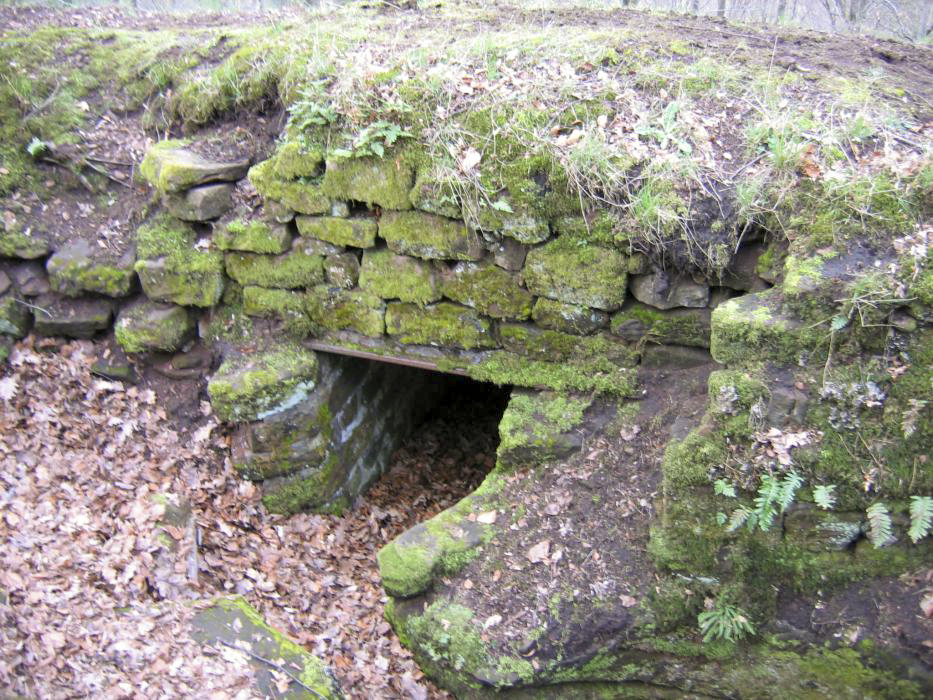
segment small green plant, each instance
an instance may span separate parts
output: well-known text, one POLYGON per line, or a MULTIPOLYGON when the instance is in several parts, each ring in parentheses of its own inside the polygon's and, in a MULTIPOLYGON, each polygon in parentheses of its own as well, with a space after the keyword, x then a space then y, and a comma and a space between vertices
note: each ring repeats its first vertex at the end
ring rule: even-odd
POLYGON ((882 502, 877 502, 868 507, 866 514, 869 523, 868 538, 876 548, 885 546, 894 542, 896 538, 894 536, 892 522, 887 508, 882 502))
POLYGON ((672 100, 665 108, 658 119, 643 119, 635 125, 634 131, 639 137, 656 140, 662 149, 667 149, 669 145, 675 145, 683 155, 690 155, 694 148, 681 132, 678 122, 678 115, 682 107, 680 100, 672 100))
POLYGON ((770 530, 776 516, 780 513, 785 512, 795 499, 797 491, 803 485, 803 479, 796 472, 792 471, 780 478, 770 474, 763 476, 758 490, 758 494, 754 500, 754 508, 742 505, 735 509, 729 518, 727 530, 732 533, 744 524, 752 531, 759 527, 764 533, 770 530))
POLYGON ((828 511, 834 507, 836 498, 835 491, 835 485, 816 485, 813 490, 813 494, 814 502, 821 508, 828 511))
POLYGON ((737 642, 747 636, 755 634, 755 629, 745 612, 740 608, 721 600, 716 600, 709 609, 699 613, 697 620, 704 642, 723 640, 731 642, 737 642))
POLYGON ((390 122, 379 120, 362 129, 353 140, 349 148, 339 148, 332 151, 333 156, 344 158, 362 158, 372 156, 383 157, 386 149, 394 145, 399 139, 412 137, 412 135, 397 124, 390 122))
POLYGON ((925 496, 912 496, 910 506, 910 516, 911 522, 908 534, 912 542, 916 543, 928 535, 933 527, 933 497, 925 496))

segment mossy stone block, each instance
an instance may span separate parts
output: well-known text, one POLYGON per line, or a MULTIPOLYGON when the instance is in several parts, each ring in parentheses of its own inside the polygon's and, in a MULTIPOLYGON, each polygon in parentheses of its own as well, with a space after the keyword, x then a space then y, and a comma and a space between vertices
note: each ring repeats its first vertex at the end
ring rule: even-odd
POLYGON ((196 247, 197 235, 189 225, 167 216, 161 216, 137 229, 137 259, 135 269, 141 281, 144 293, 152 300, 188 306, 210 307, 216 305, 222 295, 224 284, 222 255, 217 251, 202 250, 196 247))
POLYGON ((461 205, 458 197, 452 186, 447 183, 436 180, 429 175, 420 173, 409 195, 410 200, 414 208, 430 213, 449 218, 461 218, 461 205))
POLYGON ((266 254, 279 254, 289 250, 292 242, 292 236, 286 225, 266 222, 260 219, 246 220, 238 218, 227 222, 215 228, 212 239, 214 246, 220 250, 230 250, 266 254))
POLYGON ((379 222, 379 233, 387 242, 389 248, 394 252, 427 259, 478 260, 483 256, 484 249, 481 241, 476 233, 468 229, 463 222, 421 212, 385 212, 379 222))
POLYGON ((46 265, 50 286, 56 292, 73 297, 88 293, 94 293, 112 297, 126 297, 135 289, 136 275, 134 267, 135 258, 134 251, 130 250, 118 259, 107 258, 93 249, 89 242, 83 239, 76 239, 66 245, 51 256, 46 265))
POLYGON ((541 297, 535 301, 532 311, 532 318, 536 324, 546 329, 577 335, 588 335, 604 327, 609 321, 609 316, 606 312, 596 309, 557 301, 541 297))
POLYGON ((540 328, 532 324, 512 323, 503 323, 499 325, 498 332, 503 348, 522 356, 537 360, 554 363, 569 360, 588 360, 597 359, 621 367, 633 367, 637 360, 635 352, 628 344, 605 333, 589 336, 581 336, 540 328))
POLYGON ((89 339, 99 332, 109 328, 113 314, 113 307, 110 300, 97 298, 88 298, 72 299, 46 295, 36 300, 36 305, 42 309, 34 314, 34 333, 41 335, 89 339))
POLYGON ((330 285, 346 289, 351 289, 356 286, 359 280, 361 266, 357 254, 350 252, 327 256, 324 261, 325 280, 330 285))
POLYGON ((249 170, 248 177, 253 186, 263 197, 272 200, 289 209, 307 215, 325 214, 329 212, 331 208, 330 198, 323 192, 319 179, 304 178, 289 180, 277 176, 274 172, 274 160, 270 159, 254 166, 249 170))
POLYGON ((163 203, 170 214, 185 221, 194 222, 204 222, 216 219, 228 212, 233 206, 232 196, 234 191, 234 185, 230 183, 219 183, 195 187, 180 193, 169 193, 163 197, 163 203))
POLYGON ((550 230, 547 220, 515 201, 503 198, 499 207, 491 206, 481 201, 476 207, 464 207, 464 216, 470 227, 486 231, 497 231, 523 244, 537 244, 550 238, 550 230))
POLYGON ((236 356, 226 360, 208 382, 208 392, 214 412, 222 421, 237 422, 261 420, 286 410, 307 398, 316 385, 318 369, 318 362, 315 354, 297 345, 284 345, 273 349, 251 355, 236 356))
POLYGON ((22 338, 28 333, 32 320, 32 314, 30 310, 11 290, 0 296, 0 335, 7 335, 16 338, 22 338))
POLYGON ((239 284, 275 288, 290 289, 308 287, 324 282, 323 259, 320 255, 311 255, 299 250, 294 250, 277 256, 260 255, 253 253, 228 252, 225 256, 226 273, 239 284))
POLYGON ((306 299, 306 309, 311 320, 322 328, 329 330, 352 330, 369 337, 381 337, 385 331, 385 303, 381 298, 365 290, 347 290, 327 285, 319 285, 309 290, 306 299))
POLYGON ((403 255, 399 255, 387 249, 376 249, 364 252, 359 281, 360 287, 384 299, 393 299, 420 304, 424 304, 440 300, 441 296, 439 272, 434 263, 403 255))
POLYGON ((519 320, 528 318, 531 314, 534 297, 521 285, 518 275, 506 271, 489 261, 461 262, 453 266, 443 278, 441 288, 443 296, 476 309, 483 314, 494 318, 519 320))
POLYGON ((296 223, 300 234, 325 241, 336 245, 360 248, 369 248, 375 245, 377 226, 375 219, 371 218, 345 218, 328 216, 312 217, 301 216, 296 218, 296 223))
POLYGON ((226 162, 207 159, 190 149, 188 141, 168 140, 152 145, 140 165, 140 174, 160 192, 178 192, 195 186, 213 182, 235 181, 245 177, 249 168, 249 159, 242 159, 226 162))
POLYGON ((582 447, 582 436, 578 430, 584 420, 584 413, 592 402, 592 398, 564 393, 530 391, 517 389, 513 392, 499 426, 500 441, 497 453, 498 462, 508 468, 535 465, 551 460, 566 458, 582 447))
POLYGON ((442 302, 424 307, 408 303, 389 303, 386 313, 386 328, 388 333, 403 343, 465 349, 497 348, 497 342, 492 333, 491 322, 477 314, 473 309, 448 302, 442 302))
POLYGON ((711 354, 716 361, 723 364, 738 366, 752 362, 770 361, 781 364, 797 364, 800 359, 809 356, 810 361, 819 361, 828 349, 829 341, 829 331, 806 323, 782 309, 778 288, 742 296, 725 302, 713 310, 711 317, 711 354))
POLYGON ((644 338, 651 342, 709 348, 710 338, 711 313, 709 309, 699 309, 679 308, 663 311, 639 302, 629 302, 619 311, 612 315, 611 332, 631 342, 637 342, 644 338))
POLYGON ((369 157, 363 158, 346 158, 328 157, 322 183, 324 193, 333 199, 363 202, 370 206, 377 205, 386 209, 399 210, 412 209, 408 194, 414 183, 414 169, 400 150, 393 155, 388 153, 384 158, 369 157))
POLYGON ((50 250, 49 242, 44 237, 30 233, 23 232, 17 224, 3 222, 3 227, 0 231, 0 257, 6 257, 30 260, 41 258, 48 254, 50 250))
POLYGON ((175 305, 142 301, 123 308, 119 313, 115 327, 115 338, 124 351, 131 353, 145 352, 155 350, 168 352, 177 350, 187 341, 193 337, 195 328, 194 320, 185 308, 175 305))
POLYGON ((191 635, 194 640, 209 645, 221 643, 233 648, 243 646, 251 651, 254 656, 245 656, 253 671, 253 686, 258 696, 281 698, 285 700, 340 700, 343 696, 339 687, 323 661, 308 652, 300 645, 266 623, 258 613, 243 598, 218 598, 211 606, 196 612, 191 623, 191 635), (274 667, 270 666, 266 659, 273 660, 282 666, 282 670, 299 682, 288 682, 287 688, 283 691, 274 667))
POLYGON ((274 172, 280 179, 291 180, 299 178, 311 178, 320 176, 323 171, 324 157, 320 149, 309 147, 297 140, 287 140, 280 143, 275 152, 272 159, 274 172))
POLYGON ((567 303, 609 311, 613 311, 621 307, 625 299, 628 270, 626 257, 617 251, 591 245, 579 246, 567 239, 558 239, 542 246, 530 250, 526 259, 524 275, 527 288, 536 295, 567 303))
POLYGON ((304 293, 281 289, 271 289, 255 286, 244 286, 242 291, 243 299, 243 310, 247 315, 265 317, 276 317, 286 319, 292 316, 306 317, 305 305, 306 305, 304 293))

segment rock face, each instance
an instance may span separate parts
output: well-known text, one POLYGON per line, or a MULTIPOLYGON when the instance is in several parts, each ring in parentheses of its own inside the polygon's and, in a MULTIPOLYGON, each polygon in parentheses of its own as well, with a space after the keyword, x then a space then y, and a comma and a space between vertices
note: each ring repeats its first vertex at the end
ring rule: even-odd
POLYGON ((97 333, 110 327, 113 314, 113 305, 109 300, 95 299, 68 299, 49 295, 38 298, 36 306, 43 310, 35 312, 34 330, 41 335, 60 336, 75 338, 91 338, 97 333))
POLYGON ((117 298, 130 295, 136 287, 135 258, 134 251, 130 250, 117 259, 110 259, 94 250, 88 241, 79 238, 54 253, 49 259, 46 266, 50 285, 55 291, 68 296, 75 297, 87 293, 94 293, 117 298))
POLYGON ((184 191, 196 186, 214 182, 229 182, 238 180, 246 176, 250 163, 248 159, 244 159, 227 162, 216 161, 203 157, 188 147, 188 143, 183 141, 163 141, 150 148, 140 167, 140 173, 160 192, 172 193, 184 191))
POLYGON ((165 206, 172 215, 182 220, 192 222, 204 222, 219 218, 230 210, 233 206, 232 197, 234 186, 228 182, 191 188, 182 194, 168 194, 165 199, 165 206))
POLYGON ((142 301, 121 310, 115 326, 116 339, 125 351, 132 353, 156 350, 161 351, 173 351, 179 349, 185 342, 193 337, 194 323, 186 308, 180 306, 146 301, 142 301))

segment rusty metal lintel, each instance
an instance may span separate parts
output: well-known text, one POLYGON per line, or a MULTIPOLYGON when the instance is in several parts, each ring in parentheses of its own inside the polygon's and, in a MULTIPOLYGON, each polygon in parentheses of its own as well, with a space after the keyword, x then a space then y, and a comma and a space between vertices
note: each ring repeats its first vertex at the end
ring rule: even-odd
POLYGON ((406 366, 431 371, 447 374, 454 374, 462 376, 468 376, 466 371, 462 369, 442 370, 437 367, 436 363, 425 360, 420 360, 382 354, 355 349, 346 348, 341 346, 314 340, 308 340, 303 344, 313 350, 363 359, 406 366))

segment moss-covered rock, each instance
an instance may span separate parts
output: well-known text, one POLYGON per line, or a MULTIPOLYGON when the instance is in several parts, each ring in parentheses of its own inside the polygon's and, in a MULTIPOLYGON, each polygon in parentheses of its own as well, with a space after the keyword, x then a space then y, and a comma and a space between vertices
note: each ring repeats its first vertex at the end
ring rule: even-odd
POLYGON ((87 339, 93 337, 99 332, 109 328, 113 314, 113 306, 111 300, 98 298, 84 298, 74 299, 58 297, 50 294, 42 296, 35 300, 37 307, 43 309, 34 314, 34 332, 39 335, 56 336, 87 339))
POLYGON ((324 161, 323 153, 317 148, 307 145, 300 139, 287 139, 279 144, 272 158, 274 173, 279 177, 286 180, 291 180, 301 178, 313 178, 321 175, 323 171, 324 161))
POLYGON ((606 326, 609 322, 609 315, 605 312, 600 310, 573 304, 569 304, 541 297, 536 300, 532 312, 532 318, 534 322, 543 328, 571 334, 582 335, 590 334, 606 326))
POLYGON ((584 412, 592 403, 592 398, 561 393, 514 390, 499 426, 500 441, 497 453, 498 463, 508 468, 517 468, 565 458, 581 448, 583 436, 577 429, 583 424, 584 412))
POLYGON ((488 261, 456 263, 443 278, 441 288, 443 295, 452 300, 474 308, 482 314, 495 318, 520 320, 530 317, 534 297, 521 286, 518 275, 508 272, 488 261))
POLYGON ((816 361, 828 351, 829 341, 828 330, 806 324, 783 310, 777 288, 771 290, 747 295, 729 300, 713 310, 711 318, 711 352, 714 359, 723 364, 742 364, 751 360, 795 364, 804 356, 816 361))
POLYGON ((146 352, 155 350, 168 352, 177 350, 194 335, 195 326, 194 321, 188 311, 181 306, 144 301, 140 301, 124 308, 120 311, 114 328, 116 339, 124 351, 131 353, 146 352))
POLYGON ((213 182, 234 181, 244 178, 249 167, 249 159, 243 159, 227 162, 213 161, 201 156, 189 148, 190 141, 166 140, 153 145, 147 152, 140 166, 140 175, 160 192, 178 192, 195 186, 213 182))
POLYGON ((474 207, 464 207, 464 216, 470 227, 486 231, 497 231, 523 244, 533 244, 543 242, 551 236, 547 220, 538 213, 516 201, 503 197, 491 205, 484 201, 478 202, 474 207))
POLYGON ((45 237, 31 232, 23 232, 20 225, 13 220, 3 222, 0 231, 0 257, 8 257, 29 260, 41 258, 48 254, 50 250, 49 242, 45 237))
POLYGON ((331 208, 330 198, 323 192, 319 178, 286 179, 278 176, 274 171, 274 160, 267 160, 252 167, 248 174, 249 181, 262 196, 287 208, 306 215, 327 214, 331 208))
POLYGON ((430 174, 419 172, 415 183, 409 194, 409 198, 414 208, 430 213, 449 218, 461 218, 461 207, 459 199, 453 187, 447 183, 432 178, 430 174))
POLYGON ((329 285, 346 289, 351 289, 358 285, 361 269, 361 265, 356 253, 347 252, 327 256, 324 261, 324 268, 325 280, 329 285))
POLYGON ((286 225, 268 222, 261 219, 246 220, 239 218, 223 223, 215 227, 212 238, 213 245, 220 250, 229 250, 265 254, 278 254, 286 252, 290 248, 292 241, 292 236, 286 225))
POLYGON ((605 333, 585 337, 539 328, 531 324, 503 323, 499 325, 498 332, 503 348, 524 357, 547 362, 562 362, 572 359, 605 361, 621 367, 634 367, 637 361, 636 353, 628 344, 605 333))
POLYGON ((318 362, 315 354, 296 345, 284 345, 273 349, 251 355, 242 355, 227 359, 208 382, 208 392, 215 414, 222 420, 231 422, 256 421, 286 410, 304 399, 315 386, 318 372, 318 362))
POLYGON ((364 252, 359 281, 360 287, 384 299, 394 299, 421 304, 437 301, 442 297, 440 278, 440 271, 436 263, 394 253, 386 249, 375 249, 364 252))
POLYGON ((424 307, 409 303, 389 303, 386 312, 386 327, 387 333, 403 343, 466 349, 492 348, 498 345, 492 333, 491 321, 480 316, 473 309, 447 302, 442 302, 424 307))
POLYGON ((696 309, 680 308, 663 311, 639 302, 629 302, 619 311, 612 315, 611 332, 633 343, 645 338, 649 342, 709 348, 710 344, 710 332, 711 322, 709 309, 696 309))
POLYGON ((301 250, 292 250, 279 255, 272 256, 249 253, 229 252, 225 254, 225 263, 227 274, 240 284, 274 288, 294 289, 309 287, 324 281, 323 258, 318 255, 310 255, 301 250))
POLYGON ((346 158, 328 157, 322 184, 324 193, 334 199, 363 202, 370 206, 378 205, 386 209, 399 210, 412 209, 408 194, 414 183, 414 170, 403 151, 397 151, 384 157, 346 158))
POLYGON ((329 330, 352 330, 369 337, 381 337, 385 331, 385 317, 386 311, 385 302, 377 296, 365 290, 347 290, 327 285, 319 285, 309 290, 306 299, 306 309, 312 321, 322 328, 329 330))
POLYGON ((77 239, 68 243, 49 258, 46 267, 51 288, 57 292, 68 296, 75 297, 87 293, 95 293, 111 297, 126 297, 134 290, 136 279, 134 251, 130 250, 118 259, 109 259, 94 250, 85 239, 77 239))
POLYGON ((222 295, 224 283, 222 256, 219 252, 197 249, 197 234, 189 225, 167 216, 161 216, 138 228, 137 233, 137 261, 134 266, 146 296, 153 300, 188 306, 210 307, 216 305, 222 295))
POLYGON ((231 183, 219 183, 196 187, 179 193, 171 193, 163 196, 163 203, 170 214, 182 220, 192 222, 206 222, 219 218, 230 210, 233 205, 232 197, 235 186, 231 183))
POLYGON ((327 216, 310 217, 306 216, 300 216, 295 219, 300 235, 323 240, 339 246, 348 246, 360 248, 369 248, 375 245, 377 226, 375 218, 346 218, 327 216))
POLYGON ((477 234, 466 227, 463 222, 420 212, 385 212, 379 222, 379 233, 387 242, 389 248, 394 252, 429 259, 477 260, 482 257, 484 248, 477 234))
POLYGON ((284 328, 292 337, 301 338, 308 336, 316 328, 306 313, 306 298, 304 293, 282 289, 271 289, 249 285, 243 287, 242 292, 243 312, 251 316, 281 319, 284 323, 284 328))
POLYGON ((16 338, 22 338, 27 334, 32 322, 32 312, 13 291, 10 290, 0 296, 0 335, 7 335, 16 338))
POLYGON ((236 649, 245 644, 255 656, 246 656, 254 672, 253 681, 256 693, 263 697, 278 697, 284 700, 340 700, 343 696, 331 672, 321 660, 306 651, 298 644, 267 624, 256 610, 241 598, 219 598, 211 606, 197 612, 192 619, 192 638, 204 644, 215 645, 219 642, 236 649), (274 660, 299 682, 289 682, 284 692, 274 670, 264 659, 274 660))
POLYGON ((614 250, 592 246, 579 246, 567 239, 561 238, 528 251, 524 272, 526 285, 532 293, 562 302, 611 311, 620 308, 625 300, 627 277, 627 261, 624 255, 614 250))

